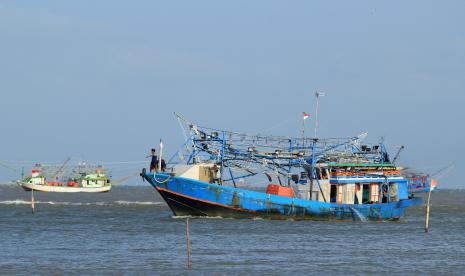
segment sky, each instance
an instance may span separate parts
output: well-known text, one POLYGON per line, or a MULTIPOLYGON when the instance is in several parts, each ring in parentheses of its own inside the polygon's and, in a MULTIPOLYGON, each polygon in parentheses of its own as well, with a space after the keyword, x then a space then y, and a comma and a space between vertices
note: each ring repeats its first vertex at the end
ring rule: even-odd
MULTIPOLYGON (((180 147, 183 137, 173 112, 179 112, 198 124, 244 132, 295 136, 299 135, 302 112, 307 111, 311 116, 307 122, 308 134, 315 121, 315 91, 324 91, 326 95, 320 100, 319 137, 347 137, 369 132, 369 141, 376 142, 383 138, 393 152, 401 145, 406 145, 398 163, 430 172, 454 162, 455 168, 440 180, 445 188, 465 188, 459 172, 465 165, 465 126, 465 30, 465 1, 258 1, 156 1, 150 0, 128 1, 103 0, 97 1, 14 1, 0 0, 0 159, 16 166, 30 167, 34 162, 60 162, 68 157, 103 162, 143 161, 150 148, 157 146, 160 137, 165 141, 165 151, 172 154, 180 147)), ((19 177, 11 170, 0 166, 0 181, 19 177)))

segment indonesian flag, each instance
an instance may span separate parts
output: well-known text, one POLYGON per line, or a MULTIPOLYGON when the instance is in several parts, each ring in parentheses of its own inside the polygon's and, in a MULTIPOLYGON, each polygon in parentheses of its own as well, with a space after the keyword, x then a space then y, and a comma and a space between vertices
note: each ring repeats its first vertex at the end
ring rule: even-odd
POLYGON ((303 113, 303 119, 304 121, 308 119, 310 116, 308 113, 304 112, 303 113))

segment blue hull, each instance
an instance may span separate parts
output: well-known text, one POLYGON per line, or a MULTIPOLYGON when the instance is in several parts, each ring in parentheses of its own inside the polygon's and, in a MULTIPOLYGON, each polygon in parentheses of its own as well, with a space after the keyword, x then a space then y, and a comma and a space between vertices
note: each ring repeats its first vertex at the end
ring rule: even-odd
MULTIPOLYGON (((428 187, 419 187, 415 188, 410 188, 409 187, 408 192, 412 194, 417 193, 428 193, 430 190, 430 188, 428 187)), ((431 188, 432 193, 433 192, 437 191, 436 190, 436 188, 431 188)))
POLYGON ((267 194, 266 193, 213 184, 164 174, 157 174, 147 173, 142 176, 159 192, 176 216, 202 216, 232 218, 247 218, 260 217, 274 219, 306 219, 329 220, 335 219, 342 220, 397 220, 403 216, 407 207, 421 204, 421 198, 407 199, 395 202, 376 204, 338 204, 307 200, 267 194))

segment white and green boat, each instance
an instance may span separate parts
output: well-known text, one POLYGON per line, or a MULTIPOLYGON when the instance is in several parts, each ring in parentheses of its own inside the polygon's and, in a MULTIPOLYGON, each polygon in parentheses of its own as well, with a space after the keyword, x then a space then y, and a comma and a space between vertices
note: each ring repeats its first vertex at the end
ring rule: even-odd
POLYGON ((104 169, 100 166, 90 166, 86 164, 81 164, 74 168, 68 168, 67 172, 64 172, 63 167, 57 168, 54 166, 50 166, 38 164, 33 167, 33 168, 30 176, 16 182, 25 190, 28 191, 35 190, 33 191, 49 192, 70 193, 83 192, 96 193, 109 192, 111 189, 111 182, 104 169))

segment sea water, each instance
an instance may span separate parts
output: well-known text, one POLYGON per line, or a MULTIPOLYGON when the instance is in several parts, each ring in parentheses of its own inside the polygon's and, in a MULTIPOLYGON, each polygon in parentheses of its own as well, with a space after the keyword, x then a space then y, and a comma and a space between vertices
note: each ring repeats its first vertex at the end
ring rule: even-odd
POLYGON ((408 209, 406 217, 397 222, 367 222, 275 221, 259 219, 238 220, 215 218, 190 218, 192 270, 187 270, 185 218, 173 218, 172 213, 155 191, 149 186, 131 187, 114 187, 110 193, 100 194, 77 194, 35 193, 36 213, 32 216, 30 205, 30 192, 26 192, 16 186, 0 185, 0 275, 112 274, 139 275, 157 275, 202 274, 206 275, 249 274, 277 275, 282 274, 322 274, 329 275, 378 274, 451 274, 461 275, 465 273, 465 190, 443 190, 432 194, 430 233, 424 233, 424 208, 420 206, 408 209))

